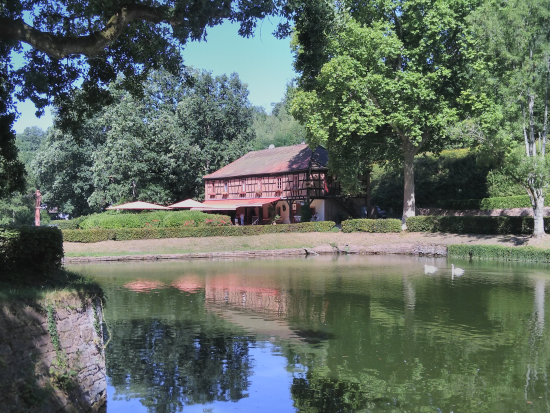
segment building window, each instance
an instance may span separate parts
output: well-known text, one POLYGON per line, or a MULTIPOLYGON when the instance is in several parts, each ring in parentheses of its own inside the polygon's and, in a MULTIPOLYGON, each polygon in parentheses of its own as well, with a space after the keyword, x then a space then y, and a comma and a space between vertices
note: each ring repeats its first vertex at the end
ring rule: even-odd
POLYGON ((277 178, 277 189, 282 189, 282 178, 277 178))
POLYGON ((228 182, 226 181, 224 181, 224 192, 227 193, 228 193, 228 182))
POLYGON ((261 192, 262 192, 262 178, 258 178, 258 191, 261 192))
POLYGON ((298 184, 299 180, 298 177, 299 179, 298 175, 294 175, 294 189, 298 189, 298 184))
POLYGON ((245 180, 242 180, 241 183, 241 190, 242 192, 246 192, 246 184, 245 180))
POLYGON ((215 181, 212 181, 211 186, 211 192, 209 193, 214 194, 215 194, 215 181))

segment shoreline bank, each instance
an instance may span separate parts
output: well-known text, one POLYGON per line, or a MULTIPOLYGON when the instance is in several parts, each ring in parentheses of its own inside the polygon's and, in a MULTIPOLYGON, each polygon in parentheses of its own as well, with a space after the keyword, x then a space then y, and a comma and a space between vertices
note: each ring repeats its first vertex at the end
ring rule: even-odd
POLYGON ((388 245, 376 245, 368 247, 347 244, 343 245, 333 245, 325 244, 312 248, 300 248, 269 250, 259 250, 193 253, 170 254, 150 254, 132 255, 64 257, 64 264, 107 262, 146 261, 171 260, 195 260, 230 259, 247 259, 277 257, 290 257, 314 255, 345 255, 349 254, 360 255, 388 255, 392 254, 426 256, 443 257, 447 256, 447 246, 432 244, 426 244, 396 243, 388 245))

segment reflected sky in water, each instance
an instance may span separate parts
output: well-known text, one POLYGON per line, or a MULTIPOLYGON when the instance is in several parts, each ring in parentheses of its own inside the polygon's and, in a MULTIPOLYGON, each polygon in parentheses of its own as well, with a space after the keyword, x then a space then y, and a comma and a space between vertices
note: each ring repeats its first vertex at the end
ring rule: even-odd
POLYGON ((550 279, 549 265, 454 261, 466 274, 452 278, 450 260, 393 256, 332 256, 289 259, 191 262, 181 261, 97 264, 68 267, 95 277, 107 292, 108 303, 104 313, 112 336, 107 348, 108 412, 226 412, 230 411, 333 412, 439 411, 443 412, 550 411, 548 374, 550 354, 546 297, 550 279), (424 274, 425 264, 439 268, 434 274, 424 274))

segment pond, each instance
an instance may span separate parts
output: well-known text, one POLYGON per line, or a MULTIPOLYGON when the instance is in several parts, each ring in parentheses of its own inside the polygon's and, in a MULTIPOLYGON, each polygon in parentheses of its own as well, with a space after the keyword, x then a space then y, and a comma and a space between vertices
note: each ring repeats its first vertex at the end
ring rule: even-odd
POLYGON ((115 412, 376 412, 550 412, 549 390, 550 348, 546 295, 550 282, 550 265, 452 261, 466 271, 461 277, 451 276, 451 260, 397 256, 324 256, 311 258, 235 261, 180 261, 73 265, 68 268, 96 277, 108 295, 105 317, 111 334, 106 350, 108 385, 108 411, 115 412), (424 274, 425 263, 440 268, 435 274, 424 274))

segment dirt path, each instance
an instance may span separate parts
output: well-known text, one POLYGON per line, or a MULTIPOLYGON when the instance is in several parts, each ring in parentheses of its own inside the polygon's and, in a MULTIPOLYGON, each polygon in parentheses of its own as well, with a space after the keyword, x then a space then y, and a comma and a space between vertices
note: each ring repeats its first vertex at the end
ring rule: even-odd
POLYGON ((399 253, 399 250, 408 251, 415 245, 482 244, 494 244, 506 246, 518 246, 531 245, 544 248, 550 248, 550 236, 542 240, 534 240, 527 236, 429 233, 398 233, 384 234, 352 233, 348 234, 340 233, 308 233, 268 234, 253 236, 225 237, 183 238, 126 241, 107 241, 89 244, 81 243, 64 243, 64 247, 66 256, 105 256, 159 254, 171 254, 240 251, 256 251, 303 248, 315 248, 323 245, 332 246, 339 246, 352 245, 360 247, 365 247, 370 251, 376 253, 399 253))

